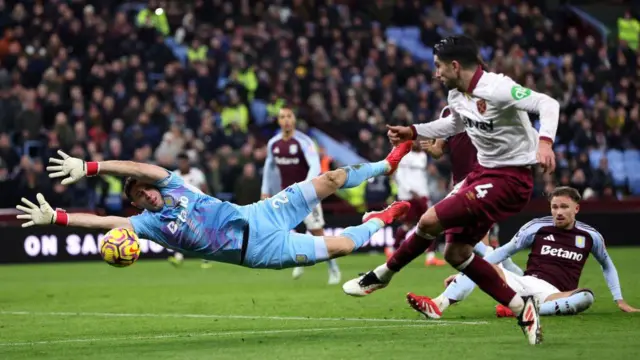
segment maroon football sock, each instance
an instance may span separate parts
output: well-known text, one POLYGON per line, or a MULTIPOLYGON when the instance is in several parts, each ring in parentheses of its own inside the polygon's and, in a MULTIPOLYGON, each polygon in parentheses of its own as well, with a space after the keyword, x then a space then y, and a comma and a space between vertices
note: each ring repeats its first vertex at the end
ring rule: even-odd
POLYGON ((389 269, 396 272, 400 271, 405 266, 417 257, 424 253, 426 249, 430 246, 434 239, 428 239, 417 234, 415 231, 409 238, 402 242, 400 246, 393 254, 386 264, 389 269))
POLYGON ((465 261, 468 264, 462 268, 458 267, 459 270, 466 275, 487 294, 503 305, 508 306, 513 298, 516 296, 516 292, 506 284, 492 265, 479 256, 471 255, 472 259, 465 261))
POLYGON ((430 246, 428 247, 426 251, 429 252, 435 252, 437 247, 437 243, 434 239, 434 241, 432 241, 430 246))
POLYGON ((394 244, 394 249, 398 249, 405 238, 408 232, 407 228, 403 225, 398 228, 395 233, 394 236, 395 243, 394 244))

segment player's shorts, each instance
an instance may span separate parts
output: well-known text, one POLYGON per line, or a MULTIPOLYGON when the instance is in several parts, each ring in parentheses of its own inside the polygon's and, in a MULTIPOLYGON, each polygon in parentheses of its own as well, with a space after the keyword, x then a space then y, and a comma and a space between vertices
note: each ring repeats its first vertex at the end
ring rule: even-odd
POLYGON ((560 292, 561 291, 551 284, 541 279, 531 276, 521 276, 504 269, 502 265, 498 265, 502 268, 507 283, 518 295, 525 296, 533 295, 541 305, 549 296, 560 292))
POLYGON ((307 230, 320 230, 324 228, 325 224, 322 207, 320 203, 314 207, 309 215, 304 219, 304 223, 307 230))
POLYGON ((479 165, 465 178, 464 183, 456 192, 435 205, 435 211, 445 232, 447 242, 460 242, 474 245, 484 237, 495 223, 502 221, 520 212, 528 203, 533 190, 533 171, 531 167, 516 167, 486 168, 479 165))
POLYGON ((306 266, 315 264, 317 259, 324 259, 328 257, 324 238, 310 235, 291 232, 294 228, 304 220, 320 202, 311 181, 305 181, 290 186, 272 197, 240 208, 249 222, 249 238, 243 266, 253 268, 263 268, 280 269, 299 266, 306 266))

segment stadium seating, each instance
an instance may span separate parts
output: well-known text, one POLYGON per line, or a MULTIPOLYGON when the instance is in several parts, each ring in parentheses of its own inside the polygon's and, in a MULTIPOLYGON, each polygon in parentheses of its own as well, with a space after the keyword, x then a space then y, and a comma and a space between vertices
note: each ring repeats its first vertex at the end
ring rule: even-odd
MULTIPOLYGON (((185 17, 188 8, 179 2, 168 18, 170 27, 169 35, 164 36, 164 50, 154 43, 153 30, 137 23, 137 15, 147 7, 147 1, 122 1, 116 10, 127 14, 127 22, 115 30, 112 20, 117 18, 113 8, 94 3, 95 12, 110 32, 126 31, 115 49, 99 48, 99 53, 103 51, 110 69, 112 59, 122 59, 118 74, 108 74, 107 79, 118 79, 125 87, 125 95, 113 93, 113 83, 107 81, 100 86, 106 96, 118 99, 116 112, 107 116, 102 104, 91 100, 94 88, 100 82, 86 75, 92 73, 92 68, 82 68, 79 80, 85 105, 74 111, 64 110, 70 129, 53 126, 57 108, 46 101, 47 96, 38 99, 37 107, 43 111, 33 124, 40 124, 47 129, 33 139, 22 139, 21 126, 30 114, 20 114, 20 109, 0 114, 3 119, 0 130, 9 135, 17 156, 25 154, 26 141, 39 142, 43 158, 54 151, 57 145, 48 143, 53 137, 79 132, 78 146, 87 158, 111 155, 106 142, 109 138, 119 138, 125 146, 122 156, 131 157, 147 143, 152 144, 148 161, 155 161, 153 155, 172 124, 182 126, 180 137, 198 136, 204 111, 208 110, 213 113, 213 122, 221 134, 207 151, 195 151, 201 155, 194 165, 201 167, 211 180, 215 177, 206 160, 212 157, 228 158, 217 153, 221 147, 226 152, 226 145, 231 146, 234 154, 240 154, 239 146, 249 143, 258 148, 264 145, 265 138, 273 134, 275 124, 269 117, 270 98, 279 82, 278 101, 282 100, 305 114, 305 121, 310 127, 310 133, 316 132, 329 153, 340 159, 377 159, 380 155, 380 144, 388 148, 383 125, 366 122, 344 122, 348 113, 344 100, 352 90, 349 81, 354 75, 390 90, 388 95, 373 102, 374 94, 369 89, 359 90, 356 107, 365 111, 368 118, 379 112, 381 121, 393 121, 402 102, 407 101, 415 123, 417 103, 409 102, 420 97, 420 92, 426 92, 428 120, 436 116, 445 100, 446 89, 430 78, 420 80, 415 93, 397 86, 398 75, 413 77, 424 73, 423 66, 432 69, 434 44, 423 44, 422 24, 414 19, 404 19, 402 14, 395 14, 393 3, 384 11, 391 16, 389 22, 369 14, 365 3, 348 7, 319 1, 321 5, 341 16, 353 16, 364 13, 364 26, 382 27, 386 44, 395 43, 399 49, 396 67, 388 76, 369 75, 359 64, 373 64, 377 73, 383 73, 383 63, 379 60, 360 58, 369 56, 371 49, 360 49, 357 59, 346 65, 335 59, 334 42, 326 42, 325 53, 331 58, 330 65, 339 69, 343 80, 337 90, 340 101, 339 107, 334 109, 329 98, 331 82, 326 79, 314 82, 312 91, 310 82, 314 75, 316 61, 300 66, 300 74, 293 71, 279 72, 285 63, 298 64, 299 60, 293 57, 284 62, 267 47, 257 49, 253 36, 254 25, 246 25, 243 32, 226 32, 222 39, 223 45, 222 54, 208 53, 210 79, 197 79, 197 73, 187 59, 188 47, 192 38, 202 36, 201 30, 208 27, 224 33, 221 27, 227 17, 244 23, 239 10, 227 13, 212 2, 214 10, 194 12, 194 27, 186 26, 185 17), (227 129, 221 129, 220 112, 228 105, 229 94, 233 89, 249 111, 250 126, 247 134, 233 134, 227 129), (137 93, 141 108, 150 114, 157 129, 147 129, 153 138, 137 141, 128 137, 137 127, 138 110, 127 107, 132 95, 137 93), (268 71, 270 84, 275 85, 258 98, 250 96, 246 83, 238 80, 237 74, 243 71, 256 75, 261 71, 268 71), (85 121, 85 129, 75 127, 79 120, 86 120, 91 107, 93 116, 100 114, 98 124, 107 137, 95 136, 99 129, 90 129, 93 123, 85 121), (314 91, 322 95, 326 113, 308 108, 314 91), (142 71, 147 90, 139 92, 135 89, 135 75, 136 71, 142 71), (169 77, 160 69, 177 59, 177 75, 169 77), (133 71, 124 59, 129 59, 132 54, 141 57, 141 66, 133 71), (122 119, 127 129, 121 133, 112 132, 113 120, 117 118, 122 119), (371 140, 358 142, 359 126, 371 133, 371 140), (402 59, 404 53, 410 54, 415 61, 411 68, 405 68, 402 59), (349 124, 350 144, 344 144, 343 138, 346 131, 340 130, 344 124, 349 124), (147 58, 163 53, 166 48, 173 55, 172 59, 147 58), (248 69, 239 69, 235 60, 241 58, 247 62, 248 69), (199 95, 205 92, 211 94, 212 101, 205 103, 199 95), (184 85, 185 94, 174 93, 177 83, 184 85), (171 82, 166 92, 155 89, 166 82, 171 82), (162 63, 151 70, 145 66, 158 61, 162 63), (263 60, 269 60, 274 68, 266 69, 263 60), (208 14, 217 14, 216 22, 212 22, 208 14), (159 111, 166 104, 166 115, 159 111), (195 96, 194 102, 189 102, 189 96, 195 96), (154 99, 160 102, 152 109, 154 99), (208 86, 204 90, 197 86, 208 86), (309 98, 301 98, 303 93, 309 98), (258 141, 248 141, 249 137, 258 141)), ((640 195, 640 150, 628 149, 623 151, 606 149, 606 144, 598 142, 596 151, 579 148, 577 139, 570 139, 565 144, 555 144, 554 151, 565 153, 565 159, 570 160, 588 150, 590 166, 597 168, 602 157, 606 156, 611 174, 618 192, 640 195)), ((533 62, 535 68, 532 72, 536 86, 540 86, 543 69, 551 69, 555 78, 566 76, 565 72, 553 70, 562 68, 566 53, 562 51, 538 52, 537 56, 527 50, 520 54, 510 54, 509 30, 504 30, 503 49, 505 63, 499 64, 495 57, 497 43, 480 36, 480 54, 490 70, 498 69, 523 84, 526 80, 526 73, 515 75, 511 64, 533 62)), ((23 87, 12 92, 21 96, 14 99, 19 105, 25 94, 24 89, 35 89, 40 85, 45 85, 47 89, 58 89, 40 77, 49 65, 40 63, 34 58, 28 57, 30 73, 22 72, 14 65, 8 65, 6 78, 21 80, 23 87)), ((593 119, 594 98, 581 99, 585 92, 583 72, 594 70, 583 64, 575 69, 579 92, 568 94, 569 89, 563 87, 561 96, 570 99, 561 109, 570 120, 576 108, 584 108, 587 118, 593 119)), ((265 34, 274 40, 278 29, 288 34, 278 45, 289 48, 291 56, 299 55, 297 39, 304 34, 294 34, 295 22, 286 22, 287 16, 298 17, 296 11, 291 12, 279 5, 273 6, 282 15, 271 25, 265 34)), ((554 23, 553 31, 565 31, 576 24, 563 21, 568 13, 580 16, 599 37, 603 34, 603 27, 587 14, 570 7, 545 10, 545 19, 537 24, 554 23)), ((462 4, 446 2, 443 16, 433 21, 438 24, 453 20, 452 32, 459 33, 470 26, 462 21, 477 21, 462 15, 469 12, 462 4)), ((54 66, 57 80, 62 82, 61 109, 70 109, 74 106, 63 76, 63 68, 54 66)), ((435 13, 428 2, 405 2, 409 6, 420 5, 411 12, 430 17, 435 13)), ((229 187, 238 173, 230 170, 224 174, 230 178, 222 182, 227 185, 217 191, 230 200, 234 195, 229 187)), ((498 10, 507 12, 516 21, 520 16, 517 8, 494 7, 493 20, 497 20, 498 10)), ((609 56, 610 72, 598 77, 607 78, 617 71, 619 66, 613 52, 609 56)), ((9 163, 14 177, 11 181, 18 181, 22 172, 21 163, 15 164, 11 161, 0 162, 9 163)), ((76 46, 74 52, 67 55, 73 59, 87 59, 86 48, 76 46)), ((346 36, 351 30, 348 21, 330 25, 346 36)), ((95 30, 86 24, 81 12, 74 12, 81 24, 88 26, 82 30, 96 38, 95 30)), ((613 99, 618 91, 625 91, 615 84, 606 88, 609 97, 613 99)), ((476 22, 475 26, 491 39, 497 28, 480 29, 483 25, 476 22)), ((550 39, 552 34, 546 27, 535 29, 523 29, 527 35, 541 29, 550 39)), ((441 166, 438 177, 449 178, 446 166, 441 166)), ((57 16, 58 8, 51 7, 44 13, 48 16, 57 16)), ((309 29, 319 30, 320 24, 314 20, 309 22, 309 29)), ((264 161, 259 158, 251 158, 259 171, 264 161)), ((32 39, 20 38, 20 45, 30 45, 32 39)), ((191 139, 184 147, 191 150, 197 145, 191 139)), ((208 46, 213 32, 201 39, 208 46)), ((61 33, 63 41, 74 41, 72 37, 61 33)), ((32 12, 33 3, 27 1, 25 9, 32 12)), ((73 143, 61 136, 67 147, 72 147, 73 143)), ((532 116, 535 127, 539 127, 537 116, 532 116)), ((81 66, 86 67, 92 62, 80 61, 81 66)), ((439 26, 435 30, 443 35, 444 29, 439 26)), ((9 105, 2 103, 2 109, 12 109, 9 105)), ((0 86, 4 82, 0 67, 0 86)), ((583 37, 585 28, 577 27, 583 37)), ((385 54, 385 48, 378 48, 381 54, 385 54)), ((347 49, 349 36, 344 38, 347 49)), ((65 47, 72 49, 74 44, 70 43, 65 47)), ((575 168, 563 169, 574 173, 575 168)), ((361 46, 373 45, 363 41, 361 46)), ((567 167, 575 162, 565 161, 567 167)), ((535 27, 534 21, 526 23, 535 27)), ((66 63, 57 59, 56 64, 66 63)), ((311 15, 315 9, 307 9, 311 15)), ((319 46, 313 40, 312 47, 319 46)), ((625 148, 631 143, 625 140, 625 148)), ((314 54, 316 49, 312 48, 310 53, 314 54)), ((54 58, 58 54, 47 54, 54 58)), ((15 5, 11 2, 9 11, 15 5)), ((5 207, 14 204, 0 204, 5 207)), ((232 7, 238 4, 230 2, 232 7)))

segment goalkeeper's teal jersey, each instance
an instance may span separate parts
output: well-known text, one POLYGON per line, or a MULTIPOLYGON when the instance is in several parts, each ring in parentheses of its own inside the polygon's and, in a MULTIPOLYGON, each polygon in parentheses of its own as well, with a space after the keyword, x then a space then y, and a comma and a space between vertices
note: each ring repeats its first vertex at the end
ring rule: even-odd
POLYGON ((236 264, 240 264, 243 233, 247 220, 240 211, 240 207, 205 194, 198 189, 184 182, 178 175, 169 172, 167 177, 155 184, 159 189, 164 201, 164 206, 160 211, 154 212, 146 210, 141 214, 130 218, 134 230, 140 238, 147 239, 184 254, 215 261, 236 264))

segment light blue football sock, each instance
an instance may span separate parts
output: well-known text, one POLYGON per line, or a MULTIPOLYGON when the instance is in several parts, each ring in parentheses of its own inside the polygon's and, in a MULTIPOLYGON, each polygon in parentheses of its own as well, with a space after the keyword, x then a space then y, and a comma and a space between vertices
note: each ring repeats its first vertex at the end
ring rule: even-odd
POLYGON ((488 256, 487 250, 489 249, 493 250, 493 249, 486 245, 481 241, 480 240, 474 247, 474 252, 475 252, 479 255, 484 258, 487 254, 488 256))
POLYGON ((540 315, 572 315, 577 314, 586 310, 594 303, 594 295, 589 291, 581 291, 576 293, 575 293, 568 297, 545 302, 540 305, 539 311, 540 315))
POLYGON ((342 167, 341 169, 345 170, 347 174, 347 178, 341 188, 345 189, 355 187, 359 185, 363 182, 369 179, 377 176, 382 175, 388 170, 388 166, 387 162, 383 160, 384 161, 380 161, 372 163, 367 163, 342 167))
POLYGON ((463 274, 460 274, 456 276, 455 280, 450 283, 445 290, 442 295, 448 299, 456 301, 461 301, 468 297, 472 292, 476 285, 472 280, 463 274))
POLYGON ((384 225, 382 221, 378 219, 372 219, 360 225, 356 226, 349 227, 344 230, 341 235, 347 237, 353 241, 355 245, 355 250, 361 247, 371 238, 373 234, 380 230, 384 225))

